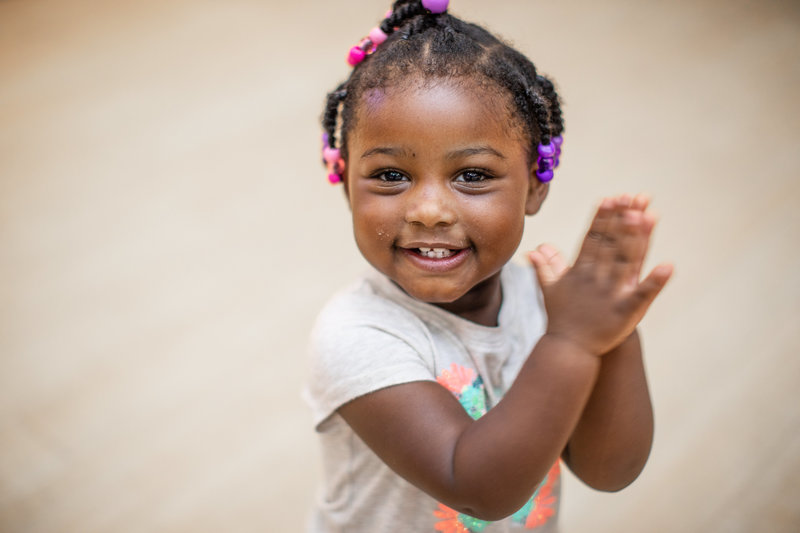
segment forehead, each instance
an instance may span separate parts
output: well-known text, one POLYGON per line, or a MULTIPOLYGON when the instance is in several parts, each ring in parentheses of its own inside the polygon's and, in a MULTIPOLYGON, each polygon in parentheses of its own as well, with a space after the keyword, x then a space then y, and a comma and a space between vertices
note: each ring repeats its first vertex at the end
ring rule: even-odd
POLYGON ((523 149, 527 147, 525 136, 518 120, 513 119, 512 106, 508 96, 491 85, 487 86, 469 79, 459 80, 436 79, 438 80, 415 81, 396 86, 370 89, 363 93, 356 111, 356 121, 350 133, 349 144, 391 139, 439 144, 449 144, 486 142, 520 145, 523 149))

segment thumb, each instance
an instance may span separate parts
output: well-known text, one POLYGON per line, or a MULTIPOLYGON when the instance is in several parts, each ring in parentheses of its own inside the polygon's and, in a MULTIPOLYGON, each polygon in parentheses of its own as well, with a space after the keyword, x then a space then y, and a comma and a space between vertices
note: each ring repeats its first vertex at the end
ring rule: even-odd
POLYGON ((538 250, 535 250, 528 253, 528 257, 535 270, 540 287, 543 287, 555 281, 555 275, 546 257, 538 250))
POLYGON ((671 277, 674 271, 674 267, 670 264, 662 264, 655 267, 645 279, 640 283, 635 292, 637 297, 645 304, 645 308, 651 304, 664 287, 671 277))

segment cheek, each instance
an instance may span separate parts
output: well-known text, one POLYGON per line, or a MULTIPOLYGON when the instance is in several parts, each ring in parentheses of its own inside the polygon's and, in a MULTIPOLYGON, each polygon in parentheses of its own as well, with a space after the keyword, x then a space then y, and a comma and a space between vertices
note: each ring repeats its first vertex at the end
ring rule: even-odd
POLYGON ((373 200, 365 202, 359 202, 354 204, 353 215, 353 223, 357 238, 361 241, 376 244, 388 244, 394 241, 396 222, 397 217, 395 214, 398 210, 384 204, 385 202, 373 200))
POLYGON ((522 237, 525 215, 524 204, 516 198, 508 198, 509 201, 473 206, 470 212, 470 225, 475 229, 473 239, 476 243, 497 248, 517 247, 522 237))

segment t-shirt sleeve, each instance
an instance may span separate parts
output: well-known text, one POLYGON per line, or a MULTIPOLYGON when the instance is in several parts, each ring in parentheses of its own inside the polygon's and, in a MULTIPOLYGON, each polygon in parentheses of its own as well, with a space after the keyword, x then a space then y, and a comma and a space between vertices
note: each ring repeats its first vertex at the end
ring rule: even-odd
POLYGON ((399 324, 351 324, 324 320, 315 327, 310 344, 310 355, 311 365, 309 379, 305 392, 306 399, 311 407, 315 426, 318 426, 344 404, 361 396, 390 386, 417 381, 435 381, 430 355, 423 337, 411 334, 399 324))

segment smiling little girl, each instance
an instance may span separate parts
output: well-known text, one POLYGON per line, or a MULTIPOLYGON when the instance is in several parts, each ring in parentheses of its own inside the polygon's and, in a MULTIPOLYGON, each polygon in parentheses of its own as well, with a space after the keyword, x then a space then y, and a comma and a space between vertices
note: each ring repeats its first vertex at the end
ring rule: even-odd
POLYGON ((672 273, 670 265, 660 265, 640 282, 640 271, 654 223, 646 196, 619 196, 602 200, 575 263, 571 267, 547 244, 528 254, 535 270, 509 263, 521 241, 526 215, 536 214, 546 196, 561 152, 561 110, 552 82, 537 74, 533 63, 483 29, 446 14, 446 0, 397 1, 386 19, 350 51, 351 77, 330 94, 324 117, 324 156, 331 182, 343 184, 352 213, 354 234, 359 250, 375 270, 329 302, 318 318, 311 342, 312 371, 307 393, 323 449, 324 484, 309 529, 315 532, 447 532, 554 531, 559 503, 560 458, 585 484, 612 492, 633 482, 649 456, 653 423, 636 326, 672 273))

